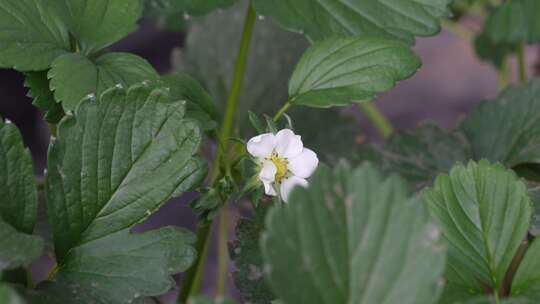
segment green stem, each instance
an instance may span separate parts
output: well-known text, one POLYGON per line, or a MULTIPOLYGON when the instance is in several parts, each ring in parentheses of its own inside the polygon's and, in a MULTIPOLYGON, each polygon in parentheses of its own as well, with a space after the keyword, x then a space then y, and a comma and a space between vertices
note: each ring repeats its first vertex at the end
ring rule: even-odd
POLYGON ((499 89, 502 90, 509 86, 510 81, 509 72, 508 58, 504 58, 498 73, 499 85, 499 89))
POLYGON ((273 119, 276 123, 282 115, 292 106, 288 100, 279 110, 275 115, 273 118, 273 119))
POLYGON ((57 133, 57 125, 55 124, 49 124, 49 128, 50 134, 52 137, 56 137, 57 133))
POLYGON ((222 297, 225 295, 226 283, 226 278, 228 267, 229 258, 227 252, 228 230, 228 213, 226 207, 221 209, 219 215, 219 228, 218 251, 218 262, 217 289, 216 293, 217 297, 222 297))
POLYGON ((363 112, 366 116, 373 124, 377 129, 383 138, 388 138, 393 132, 393 128, 389 120, 369 101, 364 101, 359 104, 363 112))
POLYGON ((27 270, 26 271, 26 278, 27 288, 32 289, 36 288, 35 287, 35 283, 34 285, 32 273, 30 269, 29 269, 27 270))
MULTIPOLYGON (((232 84, 226 105, 224 117, 219 138, 221 143, 220 148, 217 153, 217 161, 223 161, 224 156, 228 151, 229 143, 229 139, 231 135, 234 123, 234 119, 236 112, 246 69, 250 42, 256 18, 256 16, 250 1, 245 19, 244 26, 239 49, 238 51, 234 73, 232 84)), ((225 163, 226 167, 229 164, 225 163)))
POLYGON ((59 266, 57 263, 53 269, 51 269, 51 270, 48 274, 46 279, 47 281, 51 281, 54 277, 58 271, 59 270, 59 266))
MULTIPOLYGON (((226 103, 226 107, 224 117, 218 138, 218 148, 212 169, 210 184, 214 186, 220 175, 222 162, 224 162, 225 167, 228 168, 229 164, 226 156, 229 151, 229 142, 234 124, 234 119, 242 86, 247 63, 249 47, 256 18, 256 15, 249 1, 248 9, 245 19, 243 31, 237 57, 232 84, 229 96, 226 103)), ((196 263, 187 273, 177 302, 183 304, 187 302, 188 298, 192 295, 196 295, 199 291, 207 253, 210 234, 211 222, 209 224, 199 227, 197 233, 197 247, 198 255, 196 263)), ((226 281, 226 273, 224 274, 219 274, 218 281, 226 281)), ((227 268, 226 264, 224 265, 218 265, 218 268, 227 268)), ((226 248, 224 253, 220 252, 220 255, 227 255, 226 248)))
POLYGON ((197 257, 195 262, 193 266, 189 269, 183 282, 182 288, 177 300, 177 303, 182 304, 186 304, 190 296, 198 293, 200 289, 202 274, 203 276, 204 266, 206 261, 206 257, 208 250, 208 246, 211 229, 211 224, 203 224, 198 227, 197 232, 197 241, 195 245, 197 252, 197 257))
POLYGON ((525 59, 525 50, 524 43, 520 43, 518 46, 517 53, 518 64, 519 70, 519 79, 522 84, 526 84, 527 80, 526 66, 525 59))
POLYGON ((495 304, 500 304, 500 297, 497 291, 495 290, 494 292, 495 304))

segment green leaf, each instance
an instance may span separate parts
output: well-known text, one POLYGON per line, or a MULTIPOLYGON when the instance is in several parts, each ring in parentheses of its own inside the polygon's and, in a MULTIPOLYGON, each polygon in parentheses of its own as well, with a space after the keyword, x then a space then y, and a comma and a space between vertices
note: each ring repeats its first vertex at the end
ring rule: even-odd
POLYGON ((316 173, 308 189, 298 188, 293 191, 287 206, 273 208, 267 217, 267 232, 263 235, 262 246, 269 281, 277 296, 285 303, 403 303, 433 303, 437 300, 441 286, 440 278, 444 268, 445 250, 440 241, 440 231, 430 220, 425 206, 416 198, 411 198, 407 192, 405 182, 396 176, 385 179, 371 165, 364 165, 353 171, 342 165, 333 171, 323 166, 316 173))
POLYGON ((54 92, 55 99, 63 105, 66 110, 74 110, 83 98, 90 94, 100 95, 106 90, 116 85, 120 85, 126 87, 145 81, 153 81, 159 79, 159 76, 152 66, 144 59, 135 55, 127 53, 109 53, 99 57, 94 61, 80 54, 73 53, 62 56, 53 62, 52 67, 48 74, 50 80, 50 87, 54 92))
POLYGON ((37 192, 34 175, 32 159, 29 150, 25 148, 19 131, 9 120, 4 123, 0 117, 0 218, 17 230, 26 233, 31 234, 37 217, 37 192))
POLYGON ((35 183, 32 159, 29 151, 25 148, 19 131, 11 122, 0 119, 0 245, 0 272, 5 269, 13 269, 20 266, 25 266, 40 256, 44 246, 43 240, 30 235, 33 231, 37 215, 37 191, 35 183))
POLYGON ((382 167, 384 171, 397 173, 401 176, 405 177, 407 181, 413 185, 415 189, 420 189, 431 183, 437 175, 449 171, 457 162, 466 162, 473 156, 468 142, 462 134, 458 132, 448 132, 433 124, 427 123, 415 129, 401 131, 393 134, 382 146, 374 146, 373 151, 378 159, 377 163, 382 167))
POLYGON ((491 40, 491 38, 485 33, 487 32, 483 32, 475 38, 474 44, 475 50, 479 58, 485 61, 492 63, 496 68, 501 68, 506 58, 516 50, 515 46, 508 44, 501 43, 497 44, 491 40))
POLYGON ((142 9, 140 0, 125 0, 121 1, 111 0, 62 0, 55 3, 60 14, 63 20, 69 28, 70 32, 75 36, 79 45, 78 47, 88 54, 108 46, 124 37, 136 29, 136 23, 140 16, 142 9))
POLYGON ((74 116, 66 116, 58 126, 58 137, 50 146, 48 158, 48 171, 45 184, 49 219, 53 229, 57 259, 62 263, 70 249, 99 239, 111 234, 131 227, 144 220, 168 200, 199 185, 206 174, 206 163, 193 155, 198 151, 202 133, 195 121, 184 118, 185 102, 170 101, 167 89, 144 83, 132 87, 128 90, 116 87, 108 90, 97 99, 92 97, 82 101, 74 116))
POLYGON ((22 71, 37 71, 47 69, 55 58, 65 53, 70 50, 70 45, 68 31, 63 23, 62 23, 53 6, 56 1, 28 0, 2 0, 0 3, 0 27, 2 30, 0 33, 0 67, 5 68, 12 68, 22 71))
POLYGON ((312 41, 322 40, 335 35, 344 36, 375 36, 383 38, 397 38, 413 44, 415 36, 431 36, 437 34, 440 30, 439 18, 449 15, 448 5, 452 0, 432 0, 428 1, 404 0, 387 1, 383 0, 336 0, 332 1, 314 0, 254 0, 253 4, 257 12, 262 15, 271 17, 284 28, 303 33, 312 41))
MULTIPOLYGON (((295 65, 308 45, 307 41, 301 36, 282 30, 270 21, 257 19, 254 27, 242 93, 239 98, 238 110, 235 117, 242 131, 252 131, 247 112, 251 110, 259 114, 276 112, 288 98, 286 80, 290 77, 295 65)), ((194 19, 187 35, 185 48, 173 52, 173 62, 177 71, 185 71, 200 81, 214 99, 219 109, 223 110, 233 78, 234 66, 240 43, 247 1, 240 1, 230 9, 219 12, 215 12, 203 18, 194 19)))
POLYGON ((473 157, 477 160, 485 158, 493 162, 501 162, 510 168, 522 164, 529 163, 540 164, 540 117, 536 114, 540 112, 540 81, 533 81, 525 87, 508 89, 494 100, 481 103, 468 115, 461 125, 460 128, 469 140, 473 151, 473 157))
POLYGON ((531 199, 532 203, 533 211, 533 215, 531 223, 530 231, 529 231, 532 235, 536 237, 536 236, 540 235, 540 186, 536 186, 531 188, 529 188, 529 195, 531 199))
POLYGON ((518 269, 513 278, 511 290, 511 295, 526 297, 532 300, 536 300, 540 299, 540 241, 537 237, 532 243, 532 244, 527 250, 520 264, 518 269))
POLYGON ((171 15, 180 13, 184 13, 187 18, 189 15, 200 16, 205 15, 217 9, 223 9, 228 7, 235 3, 238 0, 203 0, 205 1, 197 0, 144 0, 145 14, 152 16, 167 15, 171 15))
POLYGON ((502 4, 493 11, 486 20, 484 30, 489 38, 496 44, 517 44, 522 42, 526 42, 531 44, 540 42, 540 19, 538 18, 540 10, 540 2, 536 0, 514 0, 502 4))
POLYGON ((229 247, 230 256, 235 265, 236 269, 233 273, 235 285, 240 292, 244 301, 256 304, 269 304, 276 298, 270 289, 263 275, 263 259, 259 245, 261 235, 265 227, 265 217, 269 208, 268 204, 262 203, 257 204, 253 218, 240 219, 236 227, 236 239, 229 247))
POLYGON ((470 162, 468 166, 458 165, 453 168, 448 175, 442 175, 437 178, 433 187, 425 191, 423 196, 433 217, 441 224, 444 238, 450 243, 446 278, 449 284, 470 294, 482 294, 486 288, 500 290, 507 270, 520 244, 526 236, 531 216, 531 204, 525 184, 511 171, 498 164, 493 165, 484 160, 478 163, 470 162))
POLYGON ((7 304, 24 304, 25 302, 18 294, 13 288, 6 284, 0 283, 0 303, 7 304))
POLYGON ((41 238, 18 231, 0 218, 0 272, 7 269, 13 269, 22 266, 26 266, 40 257, 44 247, 44 243, 41 238))
POLYGON ((196 80, 184 73, 176 73, 167 76, 161 77, 165 84, 171 89, 170 95, 172 100, 184 100, 187 102, 186 109, 186 117, 194 118, 200 123, 201 127, 205 132, 216 128, 216 122, 217 118, 215 105, 212 98, 196 80))
POLYGON ((64 303, 68 304, 85 303, 129 303, 140 300, 146 296, 156 296, 168 292, 175 284, 171 275, 187 269, 195 258, 195 250, 190 246, 195 240, 193 233, 173 227, 167 227, 140 234, 130 234, 128 230, 122 230, 73 248, 66 257, 53 281, 44 283, 39 286, 37 293, 30 294, 31 304, 49 304, 64 303))
POLYGON ((47 71, 35 72, 26 73, 25 81, 24 85, 29 89, 27 96, 33 99, 33 105, 45 112, 45 118, 48 123, 57 124, 64 115, 64 112, 61 104, 55 101, 53 92, 50 90, 49 81, 47 77, 47 71))
POLYGON ((372 99, 378 93, 385 92, 394 86, 397 81, 406 79, 416 72, 420 65, 420 60, 407 45, 395 40, 389 40, 361 37, 363 38, 330 38, 311 47, 302 57, 297 65, 289 83, 289 96, 292 104, 305 105, 315 107, 326 107, 338 105, 347 105, 353 102, 372 99))
POLYGON ((540 112, 540 81, 532 81, 527 87, 510 89, 504 92, 494 100, 482 102, 469 114, 458 128, 449 131, 445 131, 433 125, 427 125, 414 129, 394 134, 384 145, 358 149, 350 159, 358 161, 367 159, 377 162, 386 171, 399 173, 408 180, 416 184, 417 189, 430 183, 437 174, 448 171, 450 167, 457 162, 466 162, 472 159, 478 161, 485 158, 493 162, 500 162, 509 168, 513 169, 521 176, 531 180, 537 180, 540 175, 540 119, 534 114, 540 112))

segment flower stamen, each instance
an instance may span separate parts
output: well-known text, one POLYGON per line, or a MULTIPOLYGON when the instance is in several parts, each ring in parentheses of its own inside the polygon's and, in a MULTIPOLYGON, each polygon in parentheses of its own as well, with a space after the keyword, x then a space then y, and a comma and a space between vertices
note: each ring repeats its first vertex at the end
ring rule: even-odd
POLYGON ((269 160, 275 165, 276 169, 275 179, 275 183, 281 183, 281 181, 287 177, 288 177, 288 171, 289 173, 288 167, 288 163, 287 159, 283 158, 280 158, 276 152, 273 152, 270 157, 269 160))

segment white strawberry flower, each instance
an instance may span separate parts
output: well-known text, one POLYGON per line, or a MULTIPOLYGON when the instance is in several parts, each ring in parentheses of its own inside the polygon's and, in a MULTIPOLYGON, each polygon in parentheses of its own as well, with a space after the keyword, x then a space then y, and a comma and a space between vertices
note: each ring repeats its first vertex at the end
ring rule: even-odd
POLYGON ((260 169, 259 178, 264 185, 266 195, 276 196, 278 190, 284 202, 287 202, 291 191, 295 186, 308 187, 308 182, 306 179, 310 177, 317 167, 319 161, 316 154, 310 149, 304 148, 301 136, 295 135, 293 131, 289 129, 283 129, 275 134, 271 133, 264 133, 250 139, 247 144, 247 150, 252 156, 256 158, 260 165, 260 169))

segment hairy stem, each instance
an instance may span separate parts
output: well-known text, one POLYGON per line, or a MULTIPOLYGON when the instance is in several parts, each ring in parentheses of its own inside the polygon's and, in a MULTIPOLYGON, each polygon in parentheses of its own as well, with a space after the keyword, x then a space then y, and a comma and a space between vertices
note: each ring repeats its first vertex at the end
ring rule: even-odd
POLYGON ((219 298, 225 295, 226 283, 226 279, 228 267, 229 258, 227 253, 227 249, 228 233, 229 229, 228 224, 229 224, 228 219, 229 214, 226 208, 221 208, 219 215, 219 228, 218 251, 218 264, 217 287, 216 294, 219 298))
POLYGON ((519 79, 522 84, 526 84, 527 80, 526 65, 525 54, 525 50, 524 43, 520 43, 518 46, 517 52, 517 56, 519 73, 519 79))
POLYGON ((377 129, 383 138, 388 138, 393 132, 393 128, 389 120, 369 101, 365 101, 360 103, 359 104, 362 111, 366 116, 373 124, 377 129))
MULTIPOLYGON (((237 56, 233 79, 230 92, 226 103, 226 107, 224 117, 218 138, 218 148, 212 169, 210 184, 214 185, 220 176, 222 164, 228 169, 229 164, 226 156, 229 151, 229 139, 231 136, 234 125, 234 121, 247 63, 250 42, 256 18, 254 10, 249 2, 244 24, 240 45, 237 56)), ((187 302, 188 298, 193 295, 196 295, 199 291, 207 253, 211 223, 199 227, 197 233, 197 244, 196 248, 198 253, 197 261, 188 272, 185 279, 177 302, 182 304, 187 302)), ((219 261, 224 265, 218 265, 218 269, 227 268, 227 258, 219 261)), ((226 273, 219 274, 218 281, 226 281, 226 273)), ((226 247, 224 252, 219 252, 220 256, 227 254, 226 247)))
POLYGON ((197 251, 197 257, 195 262, 193 266, 189 269, 183 282, 182 288, 178 297, 177 303, 182 304, 186 304, 190 296, 198 293, 200 289, 202 275, 204 270, 204 266, 206 261, 206 257, 208 250, 208 246, 211 229, 211 224, 205 223, 199 226, 197 230, 197 241, 195 246, 197 251))
POLYGON ((278 111, 273 118, 273 119, 276 123, 282 115, 292 106, 288 100, 278 111))

